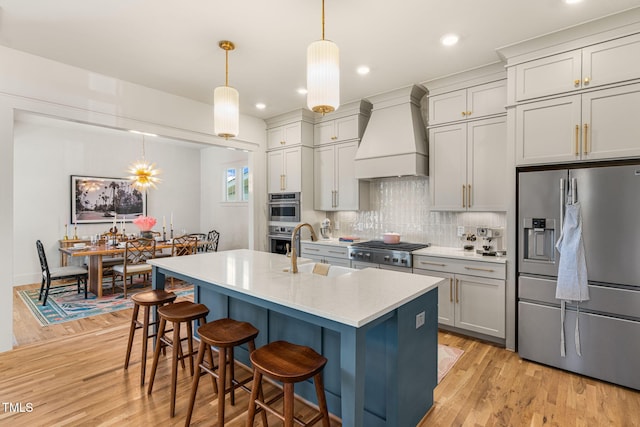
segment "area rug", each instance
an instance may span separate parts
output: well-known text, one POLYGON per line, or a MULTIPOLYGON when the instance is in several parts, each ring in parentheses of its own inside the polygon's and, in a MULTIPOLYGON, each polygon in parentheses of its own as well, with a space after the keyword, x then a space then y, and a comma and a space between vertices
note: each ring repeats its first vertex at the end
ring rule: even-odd
MULTIPOLYGON (((78 295, 75 283, 68 286, 58 286, 50 288, 47 304, 44 308, 38 299, 39 289, 22 290, 18 291, 22 300, 42 326, 57 324, 88 317, 122 310, 133 307, 130 295, 145 289, 138 289, 128 290, 129 297, 125 299, 122 293, 110 294, 108 290, 104 296, 98 299, 93 293, 89 292, 86 300, 83 291, 78 295)), ((180 296, 188 296, 193 294, 193 287, 189 285, 177 285, 170 290, 180 296)))
POLYGON ((464 351, 461 349, 455 348, 440 344, 438 344, 438 383, 440 383, 444 377, 450 370, 458 360, 464 351))

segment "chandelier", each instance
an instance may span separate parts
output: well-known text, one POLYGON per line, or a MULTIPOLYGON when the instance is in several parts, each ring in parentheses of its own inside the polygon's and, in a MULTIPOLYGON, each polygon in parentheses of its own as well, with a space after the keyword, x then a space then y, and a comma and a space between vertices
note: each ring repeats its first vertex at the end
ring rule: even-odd
POLYGON ((340 99, 339 91, 340 81, 339 58, 339 49, 335 43, 325 39, 324 28, 325 19, 324 8, 324 0, 322 0, 322 39, 311 43, 308 47, 307 52, 307 102, 308 108, 315 112, 323 114, 335 111, 339 107, 340 99))
POLYGON ((160 174, 160 170, 156 169, 155 164, 147 162, 145 158, 145 144, 144 133, 142 136, 142 159, 135 162, 129 169, 130 176, 128 177, 131 181, 132 185, 137 189, 144 192, 149 188, 156 188, 156 184, 162 181, 156 176, 160 174))
POLYGON ((228 86, 228 57, 229 51, 235 49, 234 44, 230 41, 219 41, 219 47, 225 51, 225 86, 220 86, 214 89, 214 128, 215 134, 226 139, 236 137, 239 132, 239 92, 234 88, 228 86))

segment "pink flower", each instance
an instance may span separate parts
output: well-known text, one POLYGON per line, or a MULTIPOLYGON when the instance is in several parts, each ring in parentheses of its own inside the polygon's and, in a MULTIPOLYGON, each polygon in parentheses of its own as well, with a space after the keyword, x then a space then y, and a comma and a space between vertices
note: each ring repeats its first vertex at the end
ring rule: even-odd
POLYGON ((147 216, 140 216, 133 220, 133 222, 140 230, 141 231, 150 231, 156 223, 157 222, 155 218, 147 216))

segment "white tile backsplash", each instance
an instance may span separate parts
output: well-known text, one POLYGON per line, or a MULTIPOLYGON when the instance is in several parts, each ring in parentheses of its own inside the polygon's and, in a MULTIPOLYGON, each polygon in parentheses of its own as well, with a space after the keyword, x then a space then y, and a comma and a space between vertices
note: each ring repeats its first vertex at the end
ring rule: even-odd
POLYGON ((335 236, 355 235, 365 239, 380 239, 385 232, 399 232, 403 241, 410 242, 428 242, 439 246, 460 247, 467 242, 457 237, 457 226, 465 226, 465 233, 475 233, 477 227, 501 227, 505 229, 505 239, 507 234, 506 225, 506 214, 502 212, 452 212, 430 211, 429 182, 428 177, 404 177, 374 180, 370 186, 370 209, 354 212, 339 212, 327 213, 332 222, 335 236))

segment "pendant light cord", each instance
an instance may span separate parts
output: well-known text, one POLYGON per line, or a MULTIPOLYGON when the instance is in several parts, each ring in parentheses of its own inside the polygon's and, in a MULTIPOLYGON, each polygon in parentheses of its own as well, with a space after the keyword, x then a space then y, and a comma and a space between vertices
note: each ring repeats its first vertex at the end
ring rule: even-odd
POLYGON ((228 86, 228 58, 229 50, 225 48, 225 86, 228 86))
POLYGON ((324 4, 325 4, 324 0, 322 0, 322 40, 326 39, 325 38, 325 9, 324 4))

